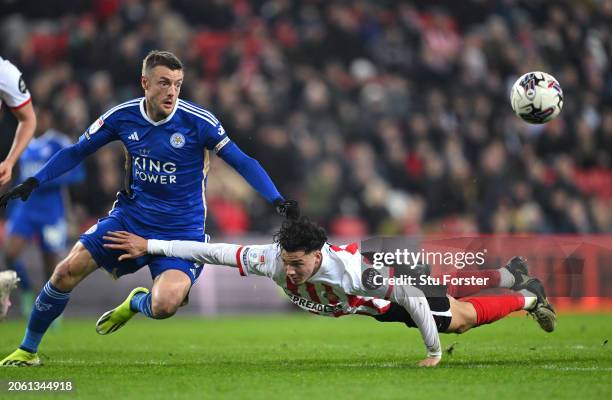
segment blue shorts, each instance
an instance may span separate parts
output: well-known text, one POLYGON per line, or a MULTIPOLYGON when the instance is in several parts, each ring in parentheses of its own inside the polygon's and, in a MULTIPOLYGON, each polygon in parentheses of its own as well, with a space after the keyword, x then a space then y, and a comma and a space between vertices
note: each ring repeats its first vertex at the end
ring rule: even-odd
POLYGON ((118 257, 124 252, 117 250, 105 248, 103 237, 109 231, 127 231, 148 239, 185 240, 205 241, 208 237, 191 237, 179 238, 175 237, 169 238, 157 233, 138 227, 136 223, 123 216, 121 210, 115 208, 108 217, 100 219, 97 223, 80 236, 80 241, 90 253, 97 264, 111 274, 116 279, 124 275, 133 273, 148 264, 152 279, 154 279, 166 270, 179 270, 188 275, 193 285, 203 270, 203 265, 198 263, 174 257, 156 256, 148 255, 134 259, 118 261, 118 257))
POLYGON ((18 207, 10 216, 7 222, 7 234, 10 236, 20 236, 28 240, 39 240, 43 252, 59 254, 65 251, 67 236, 67 226, 64 215, 50 215, 46 218, 39 218, 25 211, 25 207, 18 207))

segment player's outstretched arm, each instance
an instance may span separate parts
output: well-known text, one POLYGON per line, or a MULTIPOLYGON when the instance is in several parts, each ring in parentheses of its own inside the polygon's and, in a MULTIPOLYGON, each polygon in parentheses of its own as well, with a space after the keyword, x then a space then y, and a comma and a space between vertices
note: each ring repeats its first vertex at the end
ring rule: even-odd
POLYGON ((11 110, 18 122, 18 124, 12 146, 5 160, 0 163, 0 185, 4 185, 10 181, 12 176, 12 169, 23 152, 32 138, 36 127, 36 116, 31 102, 30 102, 19 108, 15 109, 11 108, 11 110))
POLYGON ((107 242, 104 246, 111 249, 121 250, 126 252, 119 257, 120 260, 137 258, 147 254, 160 255, 180 258, 201 263, 224 265, 232 267, 239 267, 236 255, 242 246, 238 245, 218 243, 212 244, 193 241, 176 241, 156 240, 152 239, 148 240, 129 232, 121 231, 114 232, 110 230, 103 238, 107 242))
POLYGON ((56 177, 73 168, 81 162, 85 156, 79 150, 77 143, 56 153, 35 176, 27 178, 24 182, 12 188, 0 197, 0 207, 4 208, 10 200, 21 198, 23 202, 28 198, 32 191, 44 183, 56 177))
POLYGON ((390 300, 399 304, 407 310, 420 331, 422 337, 427 350, 427 358, 419 362, 419 366, 429 367, 437 365, 441 359, 442 353, 439 336, 435 322, 425 295, 417 288, 406 285, 395 285, 390 295, 390 300))
POLYGON ((101 124, 94 130, 91 128, 84 134, 80 138, 78 142, 55 153, 43 167, 32 177, 30 177, 20 185, 13 188, 0 197, 0 208, 6 207, 9 200, 20 198, 25 201, 29 196, 32 191, 41 185, 61 175, 75 167, 88 156, 107 143, 117 139, 117 137, 112 130, 107 127, 100 129, 101 124))

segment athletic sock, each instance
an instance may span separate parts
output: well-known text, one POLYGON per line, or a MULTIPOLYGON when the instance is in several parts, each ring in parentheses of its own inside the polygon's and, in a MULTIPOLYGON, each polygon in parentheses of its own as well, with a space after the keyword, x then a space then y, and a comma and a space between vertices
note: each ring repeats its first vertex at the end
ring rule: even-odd
POLYGON ((151 293, 140 292, 135 294, 132 298, 130 302, 130 308, 132 311, 139 312, 149 318, 153 318, 152 314, 151 301, 151 293))
POLYGON ((20 348, 31 353, 36 353, 39 345, 43 337, 50 325, 56 318, 62 314, 70 298, 70 292, 64 292, 56 288, 49 282, 47 282, 36 299, 30 315, 28 326, 26 330, 24 338, 20 348))
POLYGON ((517 292, 524 296, 524 304, 523 309, 526 310, 530 310, 536 306, 537 302, 537 296, 533 293, 525 289, 524 289, 517 292))
POLYGON ((500 274, 500 278, 499 287, 504 288, 511 288, 515 283, 515 279, 514 277, 507 268, 503 267, 498 270, 500 274))
POLYGON ((511 294, 500 296, 472 297, 463 299, 460 301, 466 301, 471 303, 475 308, 477 316, 477 326, 494 322, 504 317, 514 311, 522 310, 526 303, 526 299, 523 294, 517 293, 509 293, 511 294))

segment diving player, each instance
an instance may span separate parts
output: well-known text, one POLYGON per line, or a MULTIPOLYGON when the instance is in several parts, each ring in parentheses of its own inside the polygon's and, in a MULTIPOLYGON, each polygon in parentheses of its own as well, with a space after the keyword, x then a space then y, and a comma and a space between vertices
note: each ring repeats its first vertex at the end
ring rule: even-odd
MULTIPOLYGON (((60 262, 36 300, 23 341, 17 350, 1 361, 0 365, 31 366, 41 364, 37 353, 38 347, 51 322, 61 314, 69 300, 71 291, 85 278, 100 266, 117 278, 148 265, 153 279, 153 289, 135 288, 128 297, 135 309, 150 318, 161 319, 171 317, 185 301, 190 289, 202 271, 201 264, 173 257, 146 257, 118 262, 119 251, 104 248, 102 236, 108 231, 127 230, 158 239, 205 241, 206 197, 205 192, 209 163, 209 151, 213 151, 236 170, 265 198, 274 205, 281 216, 294 217, 300 214, 296 202, 284 199, 259 163, 246 155, 232 142, 218 119, 210 112, 179 97, 184 75, 181 61, 169 51, 151 51, 143 61, 141 84, 146 96, 128 101, 108 110, 85 131, 76 144, 59 152, 37 173, 0 197, 0 207, 15 198, 26 199, 34 189, 74 167, 87 156, 111 141, 120 140, 126 148, 127 183, 109 214, 83 234, 66 258, 60 262)), ((122 315, 115 313, 97 329, 118 328, 125 322, 122 315)))
MULTIPOLYGON (((438 364, 442 355, 438 332, 451 333, 462 333, 474 327, 490 323, 502 318, 512 312, 524 309, 531 313, 545 331, 551 332, 555 329, 556 316, 544 293, 544 289, 540 281, 527 275, 527 269, 520 257, 514 257, 503 269, 491 271, 491 276, 508 273, 510 279, 498 285, 517 290, 507 295, 464 298, 459 300, 447 295, 444 287, 417 287, 405 285, 384 285, 368 288, 363 281, 362 257, 356 243, 341 247, 328 244, 325 230, 305 218, 285 221, 275 237, 275 244, 242 246, 230 244, 214 244, 178 241, 147 240, 128 232, 109 232, 105 238, 107 248, 125 252, 119 259, 127 260, 147 254, 155 254, 183 258, 190 261, 237 267, 241 276, 256 275, 265 276, 274 280, 297 306, 316 314, 336 317, 353 314, 369 315, 382 322, 403 322, 407 325, 419 329, 427 350, 427 358, 419 362, 419 366, 434 366, 438 364)), ((136 313, 127 301, 117 308, 132 316, 136 313)))

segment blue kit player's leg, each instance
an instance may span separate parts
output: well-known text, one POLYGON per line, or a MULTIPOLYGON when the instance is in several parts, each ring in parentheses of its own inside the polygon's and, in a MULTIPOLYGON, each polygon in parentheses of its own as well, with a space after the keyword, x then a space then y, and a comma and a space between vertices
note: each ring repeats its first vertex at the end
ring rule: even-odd
POLYGON ((117 331, 138 312, 149 318, 158 319, 168 318, 175 314, 178 308, 186 303, 187 296, 192 285, 201 273, 203 266, 182 259, 167 257, 152 257, 149 265, 154 283, 151 291, 141 287, 135 288, 119 306, 103 314, 96 323, 96 331, 100 334, 105 335, 117 331))
POLYGON ((118 215, 112 215, 101 220, 81 237, 80 241, 74 246, 66 258, 57 265, 50 279, 45 285, 38 296, 33 307, 23 342, 19 348, 0 362, 0 366, 31 366, 41 364, 37 354, 38 347, 44 335, 53 321, 62 314, 69 300, 72 289, 100 265, 115 276, 119 276, 137 270, 141 264, 137 261, 118 263, 116 252, 104 249, 102 241, 103 233, 108 230, 129 229, 118 215))
POLYGON ((67 235, 67 224, 63 215, 42 225, 39 233, 44 264, 45 264, 45 276, 50 277, 57 262, 66 249, 67 235))
POLYGON ((203 270, 202 265, 177 258, 169 257, 151 257, 149 266, 154 283, 151 292, 144 288, 135 288, 121 305, 101 315, 96 325, 97 332, 103 335, 117 331, 130 319, 139 312, 147 317, 157 319, 164 319, 173 316, 179 307, 186 304, 190 288, 195 282, 203 270))
POLYGON ((82 280, 98 267, 87 249, 79 241, 72 249, 66 258, 59 263, 50 279, 44 286, 35 300, 23 341, 19 348, 1 361, 0 366, 33 366, 40 365, 40 360, 37 354, 39 344, 52 322, 62 314, 70 298, 70 292, 82 280))
POLYGON ((5 249, 5 258, 7 268, 15 271, 20 280, 20 304, 22 314, 27 317, 34 301, 34 291, 26 266, 20 258, 21 254, 26 247, 33 239, 38 229, 37 224, 26 211, 25 207, 18 205, 12 211, 6 226, 6 231, 7 237, 5 249))
POLYGON ((19 260, 19 256, 33 237, 36 229, 34 221, 31 221, 26 212, 22 212, 23 206, 13 210, 6 225, 6 233, 7 237, 5 249, 5 256, 7 268, 15 270, 20 280, 20 285, 23 291, 31 290, 31 282, 24 264, 19 260))
MULTIPOLYGON (((64 215, 51 215, 46 221, 42 222, 38 233, 42 254, 44 270, 44 275, 46 279, 50 278, 54 270, 66 248, 67 236, 68 227, 64 215)), ((61 316, 54 321, 53 327, 58 327, 61 319, 61 316)))

